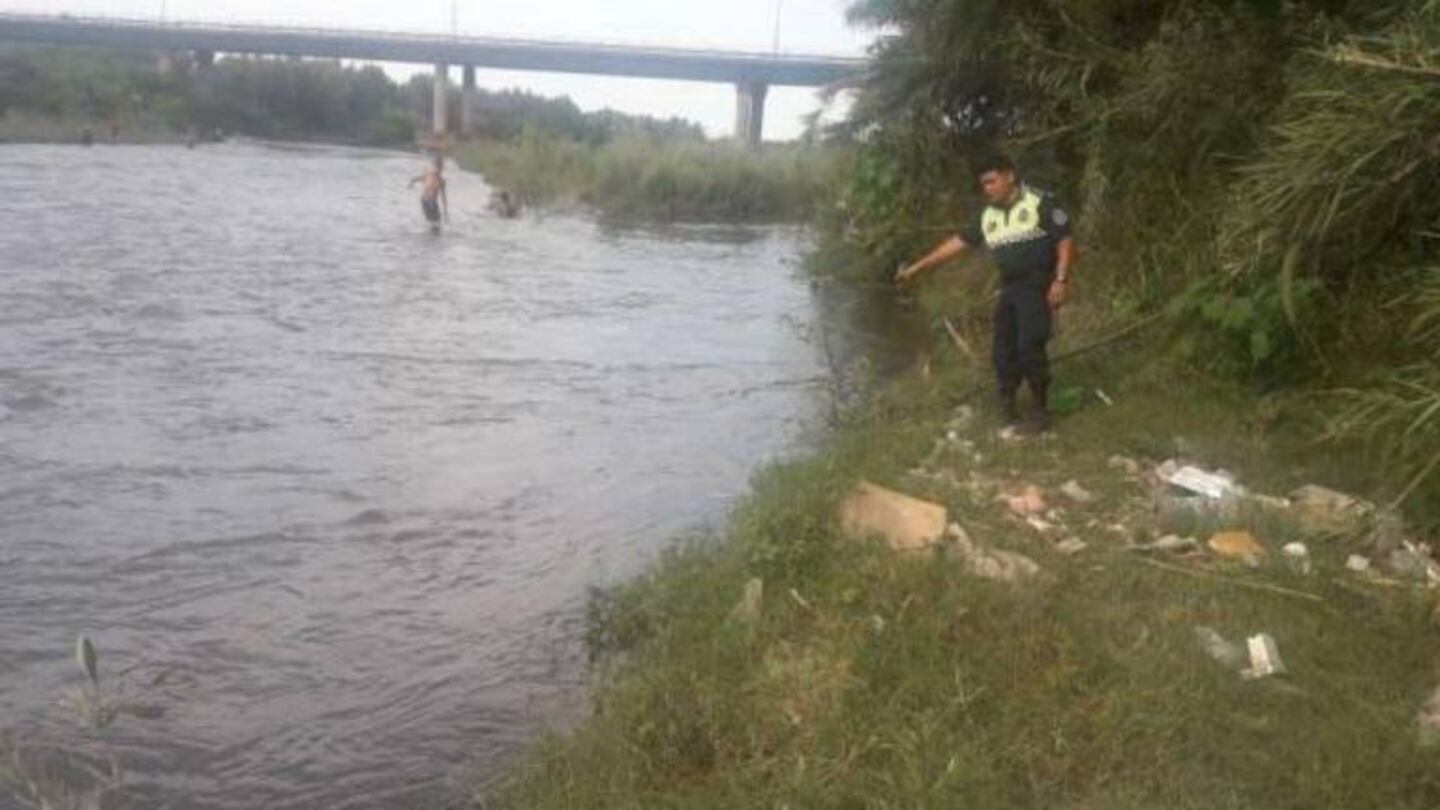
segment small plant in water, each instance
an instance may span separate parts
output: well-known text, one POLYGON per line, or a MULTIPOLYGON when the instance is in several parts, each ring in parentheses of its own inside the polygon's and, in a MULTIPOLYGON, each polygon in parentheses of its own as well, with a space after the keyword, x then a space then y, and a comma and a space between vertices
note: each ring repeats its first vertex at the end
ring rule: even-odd
MULTIPOLYGON (((76 639, 76 661, 86 676, 86 683, 63 692, 58 704, 84 723, 89 739, 76 750, 57 749, 43 752, 24 748, 9 734, 0 731, 0 786, 23 806, 40 810, 98 810, 128 806, 124 794, 124 771, 118 758, 104 737, 106 731, 122 714, 144 719, 155 719, 165 714, 162 706, 128 698, 130 676, 137 668, 131 667, 121 671, 113 688, 107 688, 101 677, 98 652, 91 639, 82 635, 76 639)), ((170 678, 171 670, 164 669, 148 681, 149 688, 160 688, 170 678)))

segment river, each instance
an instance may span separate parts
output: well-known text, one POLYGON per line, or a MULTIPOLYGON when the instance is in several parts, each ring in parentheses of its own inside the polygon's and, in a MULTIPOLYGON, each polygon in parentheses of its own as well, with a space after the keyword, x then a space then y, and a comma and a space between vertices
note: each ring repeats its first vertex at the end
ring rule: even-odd
POLYGON ((579 213, 500 220, 483 211, 488 190, 478 176, 451 172, 452 224, 439 238, 426 233, 407 181, 421 166, 415 156, 357 149, 237 143, 204 148, 0 146, 0 725, 28 746, 74 745, 84 738, 55 697, 82 680, 72 652, 77 633, 95 638, 107 684, 126 666, 170 673, 162 687, 130 690, 165 707, 162 718, 121 717, 107 733, 142 808, 386 808, 437 805, 460 774, 498 767, 540 728, 572 717, 584 676, 583 611, 587 590, 635 574, 675 536, 718 525, 759 463, 800 450, 819 431, 829 389, 821 337, 838 334, 844 357, 904 344, 886 333, 833 328, 848 305, 814 290, 792 269, 804 236, 791 228, 616 228, 579 213))

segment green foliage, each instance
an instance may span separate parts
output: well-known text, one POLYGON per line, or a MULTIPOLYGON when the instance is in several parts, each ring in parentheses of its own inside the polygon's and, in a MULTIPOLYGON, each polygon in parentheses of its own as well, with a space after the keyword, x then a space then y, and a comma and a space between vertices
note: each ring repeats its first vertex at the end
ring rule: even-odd
MULTIPOLYGON (((0 46, 0 135, 11 137, 76 137, 82 128, 102 129, 113 121, 131 138, 137 130, 183 132, 192 129, 278 138, 316 138, 390 146, 411 145, 418 131, 428 131, 433 96, 431 76, 419 75, 400 87, 377 66, 353 67, 334 60, 228 56, 203 69, 187 57, 175 56, 165 68, 149 52, 51 47, 0 46), (32 118, 59 122, 47 128, 29 123, 32 118)), ((642 136, 666 140, 698 140, 704 137, 698 125, 682 120, 631 116, 609 110, 586 114, 568 98, 550 99, 519 91, 476 91, 481 134, 512 141, 531 131, 588 144, 603 144, 620 137, 642 136)), ((451 90, 451 109, 460 109, 459 88, 451 90)))
POLYGON ((648 136, 625 136, 599 146, 562 138, 532 129, 513 142, 485 141, 461 145, 456 156, 466 166, 482 173, 492 184, 509 190, 531 204, 585 203, 610 216, 675 221, 733 221, 762 222, 807 220, 827 193, 837 156, 833 150, 799 146, 769 146, 759 151, 746 151, 728 143, 659 140, 648 136))

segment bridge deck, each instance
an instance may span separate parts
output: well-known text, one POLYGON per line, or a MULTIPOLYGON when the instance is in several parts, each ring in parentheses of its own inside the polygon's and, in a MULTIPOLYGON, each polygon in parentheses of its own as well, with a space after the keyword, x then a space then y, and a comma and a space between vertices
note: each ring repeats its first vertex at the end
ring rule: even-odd
POLYGON ((851 57, 693 50, 674 48, 464 36, 433 35, 334 29, 316 29, 206 23, 166 23, 140 20, 0 13, 0 40, 172 50, 304 56, 434 64, 441 63, 503 69, 660 78, 741 84, 821 86, 840 82, 859 73, 865 60, 851 57))

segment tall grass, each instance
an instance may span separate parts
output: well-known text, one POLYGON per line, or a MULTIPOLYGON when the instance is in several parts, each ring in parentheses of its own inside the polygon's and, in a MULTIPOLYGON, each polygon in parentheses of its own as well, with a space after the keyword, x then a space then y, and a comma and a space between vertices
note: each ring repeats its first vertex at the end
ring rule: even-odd
POLYGON ((482 173, 491 184, 514 192, 529 204, 584 204, 612 216, 682 221, 770 222, 807 221, 824 198, 840 157, 833 149, 795 145, 769 145, 758 151, 746 151, 728 143, 655 140, 631 136, 596 146, 529 133, 515 142, 471 142, 457 147, 456 156, 462 166, 482 173))

